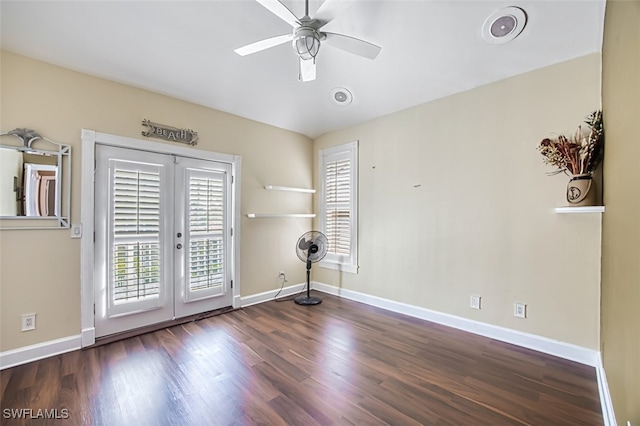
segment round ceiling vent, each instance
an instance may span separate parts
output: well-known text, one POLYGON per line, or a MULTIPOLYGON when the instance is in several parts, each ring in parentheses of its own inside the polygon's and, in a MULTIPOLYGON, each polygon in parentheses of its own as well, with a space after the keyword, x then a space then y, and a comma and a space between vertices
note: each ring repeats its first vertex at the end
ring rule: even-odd
POLYGON ((496 11, 489 16, 484 23, 482 31, 484 39, 490 43, 495 44, 501 44, 506 43, 514 39, 521 33, 525 26, 527 18, 525 12, 521 9, 517 7, 505 7, 496 11))
POLYGON ((350 91, 345 88, 334 88, 331 93, 331 98, 333 102, 339 105, 344 106, 348 105, 353 101, 353 97, 350 91))

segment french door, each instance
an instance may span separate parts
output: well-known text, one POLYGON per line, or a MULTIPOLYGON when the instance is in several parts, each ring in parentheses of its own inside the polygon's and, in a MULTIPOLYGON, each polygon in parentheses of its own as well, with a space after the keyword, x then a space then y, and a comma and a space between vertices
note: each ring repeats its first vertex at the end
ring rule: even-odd
POLYGON ((95 328, 97 337, 104 336, 232 305, 231 277, 230 270, 231 164, 102 145, 96 145, 95 204, 95 328))

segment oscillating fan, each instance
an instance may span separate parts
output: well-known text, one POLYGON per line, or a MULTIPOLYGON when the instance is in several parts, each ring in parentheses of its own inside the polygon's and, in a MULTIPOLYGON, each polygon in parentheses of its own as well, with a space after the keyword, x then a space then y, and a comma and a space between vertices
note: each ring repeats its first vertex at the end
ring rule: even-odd
POLYGON ((321 303, 323 301, 318 297, 310 296, 310 275, 312 263, 320 261, 327 254, 328 242, 327 238, 322 232, 316 231, 309 231, 302 235, 299 239, 296 245, 296 252, 298 257, 304 262, 306 262, 307 284, 306 296, 300 296, 295 299, 295 303, 302 305, 316 305, 321 303))

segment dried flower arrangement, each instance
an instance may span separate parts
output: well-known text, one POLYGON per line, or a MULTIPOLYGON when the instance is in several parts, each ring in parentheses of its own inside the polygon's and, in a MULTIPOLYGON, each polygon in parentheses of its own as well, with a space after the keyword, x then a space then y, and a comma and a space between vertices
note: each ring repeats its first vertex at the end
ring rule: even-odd
POLYGON ((564 173, 573 175, 592 174, 597 168, 601 161, 603 156, 604 136, 602 115, 602 111, 598 110, 593 112, 586 118, 585 122, 589 127, 589 133, 585 134, 581 126, 579 126, 575 134, 568 137, 561 135, 554 139, 544 138, 538 146, 538 149, 544 157, 544 163, 554 166, 558 169, 550 174, 564 173))

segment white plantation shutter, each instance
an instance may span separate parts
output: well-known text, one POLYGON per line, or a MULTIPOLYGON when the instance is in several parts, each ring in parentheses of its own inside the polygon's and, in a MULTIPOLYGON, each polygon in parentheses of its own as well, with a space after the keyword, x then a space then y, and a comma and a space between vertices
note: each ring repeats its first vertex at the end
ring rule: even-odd
POLYGON ((188 251, 188 300, 196 299, 217 294, 222 294, 225 290, 225 231, 225 181, 226 177, 225 173, 200 170, 188 170, 188 221, 190 241, 188 251))
POLYGON ((119 161, 112 161, 111 170, 112 179, 110 193, 111 247, 110 275, 112 280, 109 305, 114 308, 110 313, 115 314, 119 313, 117 305, 139 302, 151 302, 153 307, 157 305, 161 286, 160 244, 161 214, 161 166, 119 161))
POLYGON ((348 144, 320 151, 320 165, 322 186, 321 193, 321 230, 327 237, 329 242, 327 255, 320 265, 326 267, 353 272, 357 272, 357 142, 348 144))
POLYGON ((326 183, 325 220, 326 225, 325 232, 329 242, 329 252, 349 256, 351 248, 351 214, 350 210, 351 202, 351 166, 349 158, 326 163, 325 179, 326 183))

